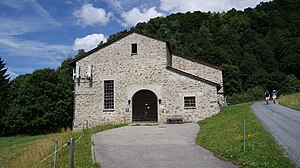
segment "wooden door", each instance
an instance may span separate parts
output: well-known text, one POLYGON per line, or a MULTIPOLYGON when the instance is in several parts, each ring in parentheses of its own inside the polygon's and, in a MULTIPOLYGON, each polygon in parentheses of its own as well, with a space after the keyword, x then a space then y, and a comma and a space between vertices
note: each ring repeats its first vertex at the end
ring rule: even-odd
POLYGON ((157 114, 157 97, 152 91, 148 90, 141 90, 134 94, 133 99, 132 107, 133 109, 133 121, 158 121, 157 114))

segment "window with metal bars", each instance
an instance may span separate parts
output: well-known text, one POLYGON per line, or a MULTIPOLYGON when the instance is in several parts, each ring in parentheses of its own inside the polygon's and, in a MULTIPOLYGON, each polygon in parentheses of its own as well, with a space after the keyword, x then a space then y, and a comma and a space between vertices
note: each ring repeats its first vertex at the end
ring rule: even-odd
POLYGON ((184 97, 184 108, 196 108, 196 105, 195 96, 191 96, 187 97, 184 97))
POLYGON ((114 81, 112 80, 108 80, 104 81, 104 109, 114 109, 114 81))

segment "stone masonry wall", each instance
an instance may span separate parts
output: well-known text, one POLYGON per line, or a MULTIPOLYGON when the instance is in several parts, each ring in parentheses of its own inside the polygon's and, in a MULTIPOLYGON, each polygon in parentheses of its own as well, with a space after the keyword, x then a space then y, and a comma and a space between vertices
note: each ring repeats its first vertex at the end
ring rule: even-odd
POLYGON ((222 70, 214 67, 209 66, 199 63, 195 61, 189 60, 173 54, 172 57, 172 67, 183 71, 194 75, 205 79, 219 84, 221 85, 221 88, 222 89, 218 90, 218 100, 219 106, 223 106, 225 105, 225 101, 223 93, 224 92, 223 87, 223 81, 222 70))
POLYGON ((166 121, 166 117, 175 115, 184 116, 184 122, 195 122, 211 116, 216 113, 220 111, 217 101, 217 87, 213 86, 207 84, 193 79, 190 79, 185 76, 172 72, 167 72, 167 80, 164 84, 165 86, 163 91, 163 95, 162 102, 160 106, 160 118, 162 122, 166 121), (196 108, 192 109, 184 108, 184 96, 195 96, 196 100, 196 108))
POLYGON ((194 122, 212 115, 219 112, 219 106, 217 102, 217 88, 213 86, 176 73, 166 69, 167 65, 167 58, 166 54, 168 50, 166 42, 147 37, 136 33, 133 33, 125 37, 76 62, 76 66, 80 66, 80 79, 75 81, 75 107, 74 130, 78 130, 82 128, 94 126, 105 123, 132 123, 132 105, 128 100, 132 101, 132 97, 137 91, 145 89, 150 90, 157 95, 157 99, 161 99, 161 104, 158 103, 158 122, 162 123, 166 121, 166 117, 172 115, 182 115, 187 122, 194 122), (115 108, 111 110, 104 110, 104 80, 114 80, 114 102, 115 108), (196 109, 184 109, 184 96, 196 96, 196 109), (92 80, 86 80, 86 74, 88 65, 92 65, 92 80), (131 43, 137 43, 137 54, 131 54, 131 43))
POLYGON ((219 84, 223 87, 222 70, 208 66, 203 64, 186 59, 179 56, 173 55, 172 56, 172 67, 183 71, 197 76, 219 84))

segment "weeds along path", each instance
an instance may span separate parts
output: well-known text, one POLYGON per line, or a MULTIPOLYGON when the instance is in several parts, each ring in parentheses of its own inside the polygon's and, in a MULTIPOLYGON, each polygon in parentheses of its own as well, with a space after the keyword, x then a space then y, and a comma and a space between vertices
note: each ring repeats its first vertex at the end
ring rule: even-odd
POLYGON ((256 116, 264 126, 266 129, 278 142, 286 151, 296 163, 298 168, 300 168, 300 112, 292 109, 287 108, 278 104, 278 103, 272 105, 273 101, 268 105, 264 102, 259 102, 251 106, 252 110, 256 116))

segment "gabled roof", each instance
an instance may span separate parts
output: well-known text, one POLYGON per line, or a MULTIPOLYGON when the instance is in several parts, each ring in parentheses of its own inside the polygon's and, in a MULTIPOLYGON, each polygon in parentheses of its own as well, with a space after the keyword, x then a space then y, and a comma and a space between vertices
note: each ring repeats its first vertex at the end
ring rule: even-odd
POLYGON ((114 43, 123 38, 133 33, 136 33, 150 38, 164 42, 167 44, 169 50, 171 51, 170 42, 161 38, 150 35, 142 32, 136 29, 133 29, 118 36, 112 39, 107 42, 102 44, 95 48, 75 58, 68 63, 73 66, 74 66, 76 62, 89 55, 100 50, 101 49, 108 46, 113 43, 114 43))
POLYGON ((199 64, 201 64, 215 69, 222 70, 222 68, 218 66, 211 64, 198 60, 191 58, 183 56, 177 53, 172 53, 172 55, 174 55, 190 61, 195 62, 199 64))
MULTIPOLYGON (((136 33, 150 38, 164 42, 167 44, 167 47, 171 54, 172 56, 172 54, 179 57, 189 60, 193 62, 199 63, 216 69, 221 70, 222 70, 220 67, 193 59, 184 57, 178 54, 173 54, 171 50, 170 42, 161 38, 156 37, 152 35, 147 34, 135 29, 133 29, 118 36, 114 38, 103 44, 102 44, 95 48, 75 58, 69 62, 70 65, 75 66, 75 63, 83 58, 84 58, 95 52, 96 52, 103 48, 108 46, 129 35, 133 33, 136 33)), ((188 77, 208 84, 217 87, 217 90, 219 90, 223 87, 219 84, 205 79, 186 72, 180 70, 172 67, 168 66, 167 69, 174 72, 188 77)))
POLYGON ((223 87, 219 84, 205 79, 194 75, 183 71, 177 69, 172 67, 167 67, 167 69, 176 73, 183 75, 192 79, 193 79, 209 84, 209 85, 216 86, 218 91, 223 87))

